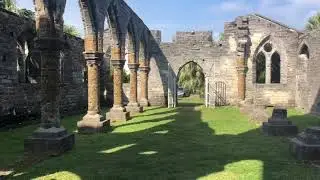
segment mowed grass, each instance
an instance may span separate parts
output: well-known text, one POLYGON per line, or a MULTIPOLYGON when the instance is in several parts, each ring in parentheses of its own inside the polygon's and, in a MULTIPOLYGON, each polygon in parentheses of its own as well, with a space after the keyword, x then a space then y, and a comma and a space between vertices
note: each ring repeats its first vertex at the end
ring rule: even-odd
MULTIPOLYGON (((309 164, 297 161, 288 153, 288 139, 284 137, 267 137, 262 134, 258 125, 249 122, 247 117, 241 114, 236 107, 228 107, 212 109, 207 109, 200 105, 201 100, 191 97, 180 101, 180 107, 173 109, 154 107, 147 110, 126 123, 114 126, 112 131, 103 134, 87 135, 76 134, 76 144, 73 150, 61 156, 49 159, 27 168, 16 169, 12 179, 97 179, 218 179, 229 180, 238 179, 251 180, 262 179, 266 180, 273 179, 312 179, 320 179, 320 170, 309 164)), ((0 167, 6 167, 22 158, 24 137, 32 133, 36 126, 29 126, 8 132, 1 132, 0 151, 0 167)), ((319 125, 320 119, 294 111, 290 109, 289 114, 291 120, 298 124, 301 130, 310 125, 319 125)), ((76 123, 82 116, 75 116, 64 118, 63 123, 70 133, 76 131, 76 123)))

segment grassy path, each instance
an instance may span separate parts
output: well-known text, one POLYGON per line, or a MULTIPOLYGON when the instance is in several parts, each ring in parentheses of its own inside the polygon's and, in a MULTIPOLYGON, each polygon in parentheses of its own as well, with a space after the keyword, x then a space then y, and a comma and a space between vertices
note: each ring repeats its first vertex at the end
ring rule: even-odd
MULTIPOLYGON (((320 179, 320 170, 296 160, 288 153, 288 139, 283 137, 267 137, 262 135, 258 125, 248 122, 247 117, 241 114, 237 108, 231 107, 212 109, 206 109, 202 107, 194 107, 195 99, 186 99, 181 102, 181 107, 175 109, 159 108, 151 108, 126 123, 115 126, 112 132, 90 136, 76 134, 76 145, 73 150, 59 157, 49 159, 35 165, 30 168, 18 170, 12 179, 30 179, 34 178, 45 179, 227 179, 240 179, 249 180, 262 179, 266 180, 273 179, 320 179)), ((37 126, 29 126, 9 132, 1 132, 0 153, 0 168, 20 159, 23 148, 22 139, 34 130, 37 126)), ((303 128, 309 125, 319 125, 319 119, 309 116, 304 116, 295 111, 289 111, 290 119, 303 128)), ((63 120, 64 126, 71 131, 76 131, 76 122, 82 116, 73 116, 63 120)))

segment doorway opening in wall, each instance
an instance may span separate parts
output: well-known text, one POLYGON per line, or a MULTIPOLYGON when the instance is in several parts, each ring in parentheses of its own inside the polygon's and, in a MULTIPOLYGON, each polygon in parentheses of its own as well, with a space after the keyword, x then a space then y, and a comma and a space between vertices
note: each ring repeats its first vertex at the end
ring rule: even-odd
POLYGON ((179 101, 179 105, 184 106, 193 106, 202 105, 204 104, 205 88, 205 77, 202 68, 196 63, 192 61, 189 62, 180 67, 177 77, 177 92, 176 96, 178 97, 177 100, 179 101))

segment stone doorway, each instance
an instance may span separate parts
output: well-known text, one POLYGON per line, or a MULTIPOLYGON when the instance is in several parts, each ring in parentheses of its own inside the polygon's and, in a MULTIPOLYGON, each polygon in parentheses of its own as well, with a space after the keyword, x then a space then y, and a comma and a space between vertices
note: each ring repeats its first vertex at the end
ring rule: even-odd
POLYGON ((203 104, 205 100, 204 98, 205 94, 205 75, 203 71, 203 68, 197 63, 193 61, 189 61, 181 66, 176 74, 171 67, 169 63, 168 68, 169 66, 168 73, 168 107, 177 107, 179 98, 183 98, 191 96, 195 96, 199 97, 203 100, 203 104))

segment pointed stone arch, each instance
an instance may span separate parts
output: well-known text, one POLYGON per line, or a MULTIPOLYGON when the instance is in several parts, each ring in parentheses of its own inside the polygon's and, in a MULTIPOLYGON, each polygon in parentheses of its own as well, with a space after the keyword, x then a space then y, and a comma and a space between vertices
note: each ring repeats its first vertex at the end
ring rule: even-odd
POLYGON ((304 41, 304 44, 303 42, 301 46, 300 44, 299 51, 299 55, 302 59, 303 58, 309 59, 310 57, 310 52, 309 47, 304 41))

